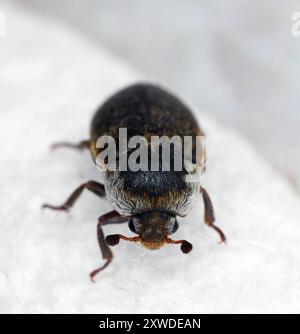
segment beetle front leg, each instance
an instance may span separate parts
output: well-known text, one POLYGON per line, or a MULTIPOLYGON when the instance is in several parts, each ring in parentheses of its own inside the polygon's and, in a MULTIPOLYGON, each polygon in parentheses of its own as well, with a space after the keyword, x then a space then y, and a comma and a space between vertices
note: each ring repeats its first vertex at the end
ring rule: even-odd
POLYGON ((88 140, 83 140, 78 143, 64 142, 58 142, 51 145, 51 149, 54 150, 58 148, 70 148, 80 150, 82 150, 90 147, 90 141, 88 140))
POLYGON ((124 217, 120 215, 117 211, 112 211, 102 216, 98 219, 97 230, 97 234, 99 246, 102 254, 103 259, 106 260, 105 264, 102 266, 96 269, 90 273, 90 277, 93 282, 95 282, 94 278, 99 272, 103 270, 111 263, 113 258, 113 254, 109 246, 106 244, 104 235, 102 227, 102 225, 123 223, 128 221, 128 217, 124 217))
POLYGON ((204 215, 205 223, 209 226, 213 228, 219 235, 221 239, 220 243, 225 242, 226 242, 226 238, 225 235, 221 229, 214 224, 215 218, 214 211, 213 207, 212 202, 206 190, 205 190, 202 186, 200 191, 201 191, 204 203, 204 215))
POLYGON ((56 206, 48 204, 45 204, 41 207, 55 210, 68 211, 75 203, 79 197, 82 193, 84 189, 87 189, 97 195, 101 197, 105 197, 105 189, 104 185, 95 181, 89 181, 81 185, 73 191, 73 192, 63 204, 61 205, 56 206))

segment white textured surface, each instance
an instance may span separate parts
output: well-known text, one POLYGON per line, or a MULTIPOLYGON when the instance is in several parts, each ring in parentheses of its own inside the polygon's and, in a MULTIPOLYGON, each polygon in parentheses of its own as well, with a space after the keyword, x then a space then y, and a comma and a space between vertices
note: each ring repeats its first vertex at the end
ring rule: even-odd
MULTIPOLYGON (((156 252, 147 251, 137 245, 122 243, 114 249, 115 262, 99 276, 96 285, 90 282, 88 273, 102 262, 96 239, 96 221, 98 216, 110 210, 110 204, 86 192, 69 214, 41 211, 40 206, 45 201, 60 203, 81 182, 99 177, 88 154, 69 151, 48 152, 47 145, 58 139, 79 140, 87 136, 89 121, 94 109, 110 92, 136 80, 140 77, 104 51, 71 34, 63 26, 18 12, 17 8, 5 7, 8 25, 7 37, 0 39, 0 139, 1 143, 0 220, 0 312, 130 312, 300 312, 300 213, 299 202, 284 180, 272 171, 241 138, 217 125, 200 111, 199 118, 206 131, 209 159, 205 184, 215 203, 218 222, 228 237, 228 245, 218 245, 216 233, 202 223, 202 204, 200 200, 191 214, 182 221, 176 236, 185 238, 194 244, 194 251, 188 255, 181 254, 179 248, 170 246, 156 252)), ((105 227, 106 232, 128 233, 126 226, 105 227)))

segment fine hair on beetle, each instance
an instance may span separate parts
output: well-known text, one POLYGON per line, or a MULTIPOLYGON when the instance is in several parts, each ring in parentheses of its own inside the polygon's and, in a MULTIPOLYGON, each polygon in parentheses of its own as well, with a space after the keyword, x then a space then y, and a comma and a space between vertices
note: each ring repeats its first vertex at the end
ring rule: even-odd
POLYGON ((203 132, 192 112, 181 100, 161 87, 151 84, 139 83, 120 90, 105 101, 96 111, 91 121, 90 134, 89 138, 78 143, 62 142, 54 144, 52 148, 68 147, 80 150, 88 149, 96 166, 104 176, 104 184, 93 180, 87 181, 78 186, 61 205, 43 204, 44 208, 66 211, 70 210, 85 189, 100 197, 106 197, 112 204, 113 210, 98 217, 97 231, 98 243, 105 263, 90 273, 91 280, 112 262, 113 254, 110 246, 115 246, 122 240, 141 243, 146 249, 155 250, 167 244, 179 245, 184 254, 189 253, 193 247, 189 241, 182 239, 177 240, 170 238, 179 228, 178 218, 187 216, 196 201, 197 194, 201 193, 204 206, 204 222, 219 234, 222 243, 227 239, 221 229, 216 225, 213 205, 208 193, 202 185, 202 175, 206 168, 206 152, 203 132), (132 236, 117 234, 105 236, 103 226, 109 224, 121 224, 127 222, 129 230, 136 235, 132 236))

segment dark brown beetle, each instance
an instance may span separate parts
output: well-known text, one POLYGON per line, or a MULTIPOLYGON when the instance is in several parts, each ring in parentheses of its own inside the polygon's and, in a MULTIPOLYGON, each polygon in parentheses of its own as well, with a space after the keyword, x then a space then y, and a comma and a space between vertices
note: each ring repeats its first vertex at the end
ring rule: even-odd
MULTIPOLYGON (((177 216, 185 217, 190 210, 196 193, 201 191, 204 203, 204 222, 218 232, 223 243, 226 239, 224 234, 214 223, 215 219, 212 203, 207 192, 198 182, 190 183, 186 181, 189 171, 185 168, 181 171, 176 171, 172 168, 168 171, 144 171, 140 170, 136 171, 105 171, 105 185, 101 184, 95 181, 89 181, 79 186, 62 205, 56 206, 46 204, 42 207, 58 210, 67 210, 72 207, 85 188, 101 197, 107 196, 112 202, 115 210, 101 216, 98 221, 97 232, 99 244, 105 264, 92 272, 90 276, 93 281, 96 274, 108 266, 113 259, 113 255, 110 247, 118 244, 120 239, 136 242, 141 242, 147 249, 157 249, 166 244, 180 244, 183 254, 192 251, 192 246, 187 240, 173 240, 168 237, 178 229, 177 216), (118 224, 128 222, 130 230, 138 235, 134 237, 128 237, 118 234, 105 237, 101 226, 108 224, 118 224)), ((122 90, 108 99, 96 112, 91 124, 90 139, 82 141, 78 144, 64 143, 56 143, 53 148, 68 147, 80 149, 89 148, 93 159, 97 163, 97 156, 104 150, 96 145, 98 138, 109 135, 118 141, 120 128, 127 128, 129 138, 136 136, 146 137, 155 136, 179 137, 190 136, 194 138, 203 134, 190 110, 178 99, 160 87, 148 84, 137 84, 122 90)), ((205 150, 201 160, 205 163, 205 150)), ((121 158, 118 149, 116 158, 121 158)), ((193 161, 196 153, 193 149, 193 161)), ((201 170, 204 171, 204 163, 201 170)))

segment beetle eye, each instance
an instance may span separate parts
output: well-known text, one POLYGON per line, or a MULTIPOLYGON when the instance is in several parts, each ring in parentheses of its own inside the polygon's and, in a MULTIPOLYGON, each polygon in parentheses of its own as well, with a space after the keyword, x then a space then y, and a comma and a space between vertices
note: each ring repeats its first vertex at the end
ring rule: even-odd
POLYGON ((171 234, 175 233, 178 229, 179 225, 177 219, 176 219, 174 223, 173 227, 171 231, 171 234))
POLYGON ((128 224, 129 228, 133 233, 137 233, 132 219, 130 219, 128 224))

